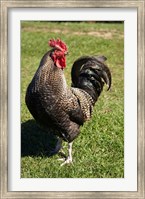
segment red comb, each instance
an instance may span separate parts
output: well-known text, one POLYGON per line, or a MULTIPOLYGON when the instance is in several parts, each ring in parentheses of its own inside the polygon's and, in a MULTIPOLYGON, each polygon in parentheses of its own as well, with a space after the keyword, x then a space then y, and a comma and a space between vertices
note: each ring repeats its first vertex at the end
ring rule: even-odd
POLYGON ((59 39, 56 40, 52 39, 51 40, 50 39, 48 43, 50 47, 54 47, 57 48, 62 51, 67 51, 67 47, 66 44, 59 39))

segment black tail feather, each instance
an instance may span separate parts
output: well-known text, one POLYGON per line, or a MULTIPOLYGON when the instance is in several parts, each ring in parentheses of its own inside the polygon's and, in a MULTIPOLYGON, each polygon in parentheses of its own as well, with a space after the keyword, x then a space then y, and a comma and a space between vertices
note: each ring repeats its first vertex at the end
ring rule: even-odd
POLYGON ((85 56, 87 57, 82 57, 75 61, 73 65, 71 73, 72 77, 72 85, 73 87, 77 87, 83 89, 90 94, 95 101, 96 101, 100 94, 103 89, 104 84, 105 82, 108 86, 108 89, 106 90, 109 90, 111 86, 111 73, 109 69, 106 64, 104 64, 106 57, 102 56, 95 57, 91 57, 85 56))

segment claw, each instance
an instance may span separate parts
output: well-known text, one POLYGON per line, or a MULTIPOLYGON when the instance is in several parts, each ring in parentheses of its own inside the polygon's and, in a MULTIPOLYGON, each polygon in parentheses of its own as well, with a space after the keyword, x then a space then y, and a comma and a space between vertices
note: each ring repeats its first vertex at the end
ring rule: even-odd
POLYGON ((65 158, 60 158, 56 159, 59 161, 63 161, 63 162, 67 159, 65 158))
POLYGON ((71 158, 69 157, 60 165, 62 166, 66 164, 72 164, 73 163, 71 158))
POLYGON ((60 165, 62 166, 66 164, 72 164, 72 142, 70 143, 68 143, 68 154, 69 154, 67 158, 65 158, 65 161, 60 165))

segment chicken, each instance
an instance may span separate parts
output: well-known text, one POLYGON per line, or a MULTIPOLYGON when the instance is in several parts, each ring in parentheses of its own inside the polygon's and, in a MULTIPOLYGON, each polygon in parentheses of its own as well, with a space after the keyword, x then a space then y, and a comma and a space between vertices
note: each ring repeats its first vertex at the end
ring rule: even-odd
MULTIPOLYGON (((101 93, 105 82, 108 86, 108 91, 111 86, 111 74, 109 69, 105 63, 106 57, 102 56, 87 56, 81 57, 75 61, 72 67, 71 74, 72 82, 72 86, 68 88, 65 78, 64 74, 64 70, 66 66, 66 56, 68 52, 67 46, 64 42, 59 39, 56 40, 52 39, 49 41, 49 45, 52 49, 47 52, 42 58, 39 66, 34 76, 27 89, 25 98, 26 104, 30 112, 38 124, 43 128, 47 130, 52 129, 54 134, 61 140, 68 142, 68 156, 62 164, 63 165, 67 163, 72 163, 72 144, 75 138, 76 139, 80 132, 80 126, 90 119, 92 114, 93 108, 101 93)), ((60 146, 60 140, 59 143, 60 146)))

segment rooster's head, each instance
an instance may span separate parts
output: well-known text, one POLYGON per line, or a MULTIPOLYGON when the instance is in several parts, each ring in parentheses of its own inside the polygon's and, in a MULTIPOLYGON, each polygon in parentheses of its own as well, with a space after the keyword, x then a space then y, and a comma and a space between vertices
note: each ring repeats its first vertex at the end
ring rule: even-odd
POLYGON ((53 47, 54 50, 51 56, 51 57, 53 60, 55 64, 58 68, 64 69, 66 66, 66 57, 65 57, 67 53, 68 53, 66 44, 59 39, 56 40, 52 39, 51 39, 48 44, 49 44, 50 47, 53 47))

